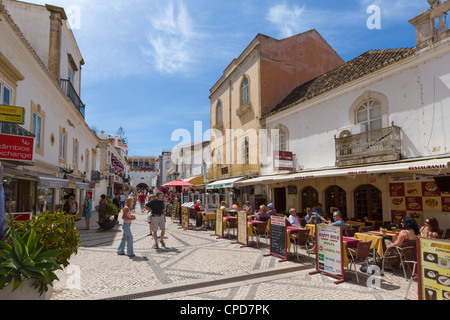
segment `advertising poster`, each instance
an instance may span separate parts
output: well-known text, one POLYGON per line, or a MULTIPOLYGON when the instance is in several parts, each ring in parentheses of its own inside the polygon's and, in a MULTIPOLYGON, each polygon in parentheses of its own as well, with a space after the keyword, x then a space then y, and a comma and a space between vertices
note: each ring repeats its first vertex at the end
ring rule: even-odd
POLYGON ((419 295, 419 300, 450 300, 450 241, 427 238, 420 238, 419 241, 418 273, 419 295))
POLYGON ((322 272, 332 276, 342 278, 344 273, 343 262, 343 247, 342 228, 323 225, 317 225, 317 269, 322 272))
POLYGON ((239 212, 238 213, 238 229, 237 227, 238 237, 237 242, 243 245, 244 246, 248 246, 248 237, 247 218, 247 212, 243 211, 239 212))
POLYGON ((182 228, 185 229, 190 229, 189 224, 189 211, 187 207, 182 207, 181 220, 182 228))
POLYGON ((3 134, 0 134, 0 160, 8 160, 28 162, 34 162, 34 138, 33 138, 3 134))

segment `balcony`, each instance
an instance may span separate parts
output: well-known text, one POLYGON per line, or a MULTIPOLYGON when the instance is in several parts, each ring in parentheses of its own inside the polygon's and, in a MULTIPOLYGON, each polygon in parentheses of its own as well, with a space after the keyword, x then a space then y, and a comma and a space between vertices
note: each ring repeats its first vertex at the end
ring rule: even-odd
POLYGON ((35 135, 18 125, 13 123, 8 123, 4 122, 6 123, 0 123, 0 133, 2 134, 13 135, 18 136, 31 138, 35 138, 35 135))
POLYGON ((340 167, 344 166, 364 164, 391 161, 396 161, 401 159, 401 127, 392 126, 390 127, 341 138, 336 138, 336 166, 340 167))
POLYGON ((78 94, 72 84, 69 80, 61 79, 60 82, 61 88, 64 92, 71 100, 82 116, 85 118, 85 106, 82 102, 78 94))
POLYGON ((208 172, 208 180, 213 181, 231 177, 246 175, 259 175, 260 170, 259 165, 255 164, 231 164, 229 165, 212 165, 208 172))

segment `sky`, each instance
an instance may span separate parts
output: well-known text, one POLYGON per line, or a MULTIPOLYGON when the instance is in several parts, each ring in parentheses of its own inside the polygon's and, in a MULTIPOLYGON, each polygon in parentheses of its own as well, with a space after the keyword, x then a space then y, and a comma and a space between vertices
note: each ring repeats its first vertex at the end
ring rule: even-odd
POLYGON ((159 156, 163 150, 170 150, 183 141, 173 133, 180 129, 190 131, 194 143, 194 122, 200 123, 207 139, 207 131, 210 127, 210 90, 222 75, 226 67, 248 46, 258 33, 281 39, 315 28, 344 60, 348 61, 371 49, 415 47, 415 28, 407 22, 430 7, 426 0, 281 0, 119 0, 27 0, 32 3, 43 4, 47 3, 65 8, 72 29, 85 62, 82 72, 81 98, 86 107, 86 121, 88 125, 108 134, 115 134, 122 126, 128 139, 129 156, 159 156))

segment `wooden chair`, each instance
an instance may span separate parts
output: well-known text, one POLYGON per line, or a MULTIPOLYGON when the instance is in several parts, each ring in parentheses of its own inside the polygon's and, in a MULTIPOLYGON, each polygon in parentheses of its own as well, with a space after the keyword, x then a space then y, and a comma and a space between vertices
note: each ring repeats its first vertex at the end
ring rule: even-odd
POLYGON ((347 237, 354 237, 354 236, 356 232, 356 230, 352 228, 353 229, 346 229, 345 231, 345 235, 346 233, 347 237))
POLYGON ((267 233, 267 221, 264 222, 258 223, 253 225, 253 233, 255 237, 256 235, 257 241, 257 246, 259 249, 260 236, 264 235, 266 239, 266 244, 268 240, 267 233))
POLYGON ((365 264, 369 267, 369 263, 368 259, 372 242, 373 241, 363 242, 359 241, 356 250, 351 248, 347 249, 350 253, 350 259, 349 264, 347 268, 348 271, 352 271, 351 269, 352 265, 354 267, 354 271, 356 275, 357 281, 359 283, 358 271, 356 267, 356 265, 361 264, 365 264))

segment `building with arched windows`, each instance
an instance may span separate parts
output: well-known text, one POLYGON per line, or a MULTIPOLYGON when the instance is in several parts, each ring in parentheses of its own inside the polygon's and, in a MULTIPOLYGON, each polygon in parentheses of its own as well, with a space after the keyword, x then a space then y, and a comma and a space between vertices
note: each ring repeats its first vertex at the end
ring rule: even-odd
POLYGON ((445 23, 436 24, 450 10, 450 0, 431 8, 409 22, 416 27, 417 47, 409 48, 371 50, 332 70, 322 74, 316 78, 297 87, 273 109, 261 118, 267 131, 276 131, 264 142, 266 146, 260 148, 267 151, 260 156, 267 159, 267 166, 263 167, 259 177, 237 182, 238 187, 267 188, 270 199, 280 212, 295 208, 302 213, 306 207, 321 203, 327 215, 333 207, 339 208, 345 219, 361 219, 399 223, 403 216, 412 216, 423 226, 424 218, 435 216, 443 229, 450 227, 450 195, 449 191, 450 169, 450 130, 447 122, 450 118, 450 31, 445 23), (291 153, 291 172, 282 171, 275 163, 284 160, 276 155, 280 150, 291 153))

